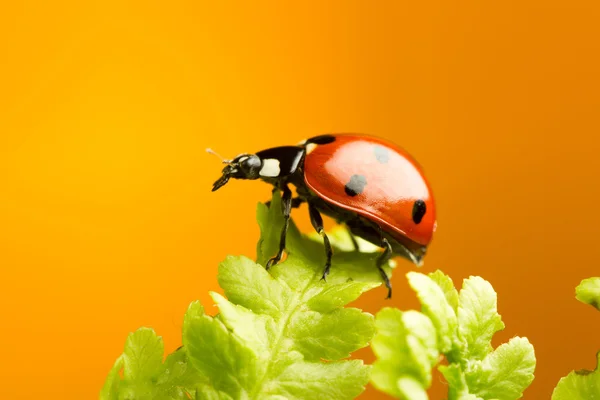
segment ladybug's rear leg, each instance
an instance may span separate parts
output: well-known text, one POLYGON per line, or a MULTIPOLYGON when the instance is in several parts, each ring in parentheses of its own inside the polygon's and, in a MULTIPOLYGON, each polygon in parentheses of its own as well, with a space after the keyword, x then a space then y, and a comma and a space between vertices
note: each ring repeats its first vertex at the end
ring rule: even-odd
POLYGON ((309 212, 311 223, 319 235, 323 237, 326 254, 326 262, 324 271, 321 279, 325 280, 330 271, 331 263, 333 252, 329 239, 324 230, 322 217, 317 209, 313 204, 309 203, 309 212))
POLYGON ((346 224, 347 231, 349 236, 351 240, 355 251, 360 251, 360 247, 357 240, 356 239, 355 235, 352 232, 350 228, 346 224))
POLYGON ((392 294, 392 286, 389 278, 383 268, 383 264, 384 265, 392 258, 393 254, 392 248, 389 242, 386 238, 382 238, 382 247, 384 248, 384 252, 379 256, 376 262, 377 267, 385 284, 388 289, 388 294, 387 298, 391 298, 392 294))
POLYGON ((283 184, 282 187, 283 192, 282 197, 282 208, 284 220, 284 224, 281 232, 279 250, 276 256, 270 259, 267 263, 266 268, 267 270, 281 261, 286 245, 286 237, 289 224, 292 205, 292 193, 287 184, 283 184))

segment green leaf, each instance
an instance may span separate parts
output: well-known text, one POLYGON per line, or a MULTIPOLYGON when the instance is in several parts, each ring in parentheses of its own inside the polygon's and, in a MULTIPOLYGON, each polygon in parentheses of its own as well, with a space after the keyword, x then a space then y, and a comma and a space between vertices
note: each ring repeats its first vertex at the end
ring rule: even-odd
MULTIPOLYGON (((373 316, 355 308, 343 308, 365 291, 381 285, 381 279, 375 266, 376 255, 336 250, 331 271, 326 283, 320 279, 325 263, 325 253, 323 244, 303 236, 291 222, 287 238, 287 259, 267 272, 264 267, 245 257, 229 257, 220 265, 218 279, 225 295, 211 293, 220 313, 215 317, 207 316, 199 303, 192 304, 186 315, 184 326, 184 344, 192 364, 211 384, 210 388, 199 386, 196 398, 205 398, 286 399, 340 399, 353 398, 362 392, 369 378, 370 367, 357 360, 350 361, 344 360, 353 352, 368 345, 375 332, 373 316)), ((258 261, 264 264, 277 251, 282 223, 280 199, 275 195, 269 208, 259 204, 258 213, 262 236, 257 249, 258 261)))
MULTIPOLYGON (((308 398, 313 391, 321 390, 320 398, 347 398, 345 393, 359 394, 368 380, 368 368, 360 363, 343 361, 335 363, 322 363, 321 359, 336 361, 346 357, 353 351, 366 346, 374 333, 373 317, 356 309, 335 308, 325 313, 312 310, 307 304, 310 296, 323 292, 317 288, 323 286, 316 273, 300 293, 286 287, 285 281, 271 281, 271 288, 276 293, 281 290, 286 302, 271 301, 272 307, 266 308, 264 298, 257 301, 258 306, 255 310, 252 300, 244 299, 244 305, 234 304, 220 295, 212 294, 220 312, 218 319, 206 316, 200 304, 193 305, 187 313, 184 328, 184 343, 193 365, 207 377, 216 390, 233 398, 251 398, 256 399, 276 395, 288 398, 308 398), (267 310, 265 314, 259 314, 256 310, 267 310)), ((254 269, 254 276, 265 280, 273 279, 262 267, 243 258, 230 258, 221 265, 219 276, 233 282, 241 267, 254 269)), ((294 267, 294 257, 290 256, 282 266, 294 267)))
POLYGON ((199 302, 194 302, 189 307, 184 319, 183 334, 183 343, 192 364, 217 389, 228 388, 227 393, 234 398, 241 398, 246 392, 246 388, 257 380, 262 371, 256 360, 256 354, 238 337, 230 333, 227 327, 220 319, 211 317, 206 315, 202 306, 199 302))
POLYGON ((124 377, 128 378, 131 383, 135 382, 141 384, 151 380, 158 375, 162 361, 164 350, 164 346, 161 338, 156 335, 152 329, 146 328, 140 328, 134 333, 130 334, 126 341, 125 348, 123 355, 124 371, 124 377))
POLYGON ((451 278, 443 273, 442 271, 436 270, 435 272, 428 274, 431 280, 435 282, 441 289, 448 303, 456 313, 458 310, 458 304, 459 300, 458 293, 451 278))
POLYGON ((196 394, 195 399, 198 400, 235 400, 225 393, 219 391, 209 384, 200 384, 196 390, 196 394))
POLYGON ((428 400, 427 392, 423 386, 419 381, 412 377, 404 376, 398 379, 397 384, 400 396, 403 398, 414 400, 428 400))
POLYGON ((118 357, 110 371, 103 387, 100 394, 100 400, 114 400, 118 399, 119 385, 121 380, 119 374, 123 367, 123 356, 118 357))
POLYGON ((576 298, 580 301, 587 304, 591 305, 600 311, 600 277, 595 277, 582 280, 576 289, 576 298))
POLYGON ((371 381, 376 388, 389 394, 398 397, 409 392, 414 393, 419 392, 414 383, 418 383, 423 391, 430 386, 432 378, 431 370, 437 361, 439 354, 437 348, 437 338, 434 326, 430 319, 425 315, 416 311, 403 312, 392 308, 384 308, 376 315, 376 323, 377 333, 372 343, 372 347, 377 359, 373 366, 371 381))
POLYGON ((197 371, 189 364, 187 354, 184 348, 180 348, 168 356, 162 366, 156 382, 158 389, 154 391, 163 399, 187 399, 194 394, 196 386, 207 379, 199 375, 197 371))
MULTIPOLYGON (((583 370, 570 372, 566 377, 561 378, 553 392, 552 400, 569 400, 600 399, 600 351, 597 354, 597 365, 594 371, 583 370)), ((576 289, 576 298, 583 303, 589 304, 600 310, 600 278, 596 277, 582 280, 576 289)))
POLYGON ((466 381, 469 388, 469 392, 477 395, 485 399, 512 400, 521 398, 524 390, 533 382, 536 362, 533 347, 526 338, 514 337, 507 343, 501 345, 495 350, 486 356, 481 362, 473 363, 466 373, 466 381))
POLYGON ((401 397, 405 399, 418 400, 426 400, 430 397, 427 396, 427 391, 419 381, 412 377, 408 376, 402 376, 398 381, 398 391, 401 397))
POLYGON ((274 318, 280 317, 280 310, 285 308, 290 301, 289 292, 266 271, 262 268, 256 268, 256 264, 251 260, 245 257, 238 257, 228 256, 224 263, 234 266, 228 269, 223 268, 219 271, 218 280, 220 285, 224 290, 226 296, 231 302, 245 307, 252 306, 256 313, 268 315, 274 318))
POLYGON ((438 368, 448 382, 449 388, 449 400, 485 400, 478 396, 470 393, 469 390, 464 373, 461 369, 460 365, 456 364, 451 364, 447 366, 443 365, 438 367, 438 368))
POLYGON ((552 400, 585 400, 600 399, 600 351, 597 355, 597 365, 594 371, 583 370, 579 371, 573 371, 565 377, 561 378, 552 395, 552 400))
POLYGON ((379 283, 373 282, 360 282, 350 281, 331 285, 330 285, 324 289, 318 294, 308 300, 307 305, 310 309, 320 312, 328 312, 347 304, 355 300, 363 293, 380 285, 379 283))
POLYGON ((323 313, 310 310, 295 313, 290 319, 289 324, 290 338, 296 342, 298 350, 309 360, 317 360, 321 359, 335 360, 349 357, 352 351, 367 346, 367 340, 374 336, 374 324, 372 315, 364 313, 360 309, 351 308, 347 309, 336 309, 327 313, 323 313))
POLYGON ((105 384, 100 394, 100 399, 105 400, 154 399, 188 399, 195 394, 194 386, 203 380, 187 363, 186 353, 181 349, 173 353, 162 363, 164 346, 161 338, 156 335, 152 329, 146 328, 141 328, 128 336, 123 354, 118 358, 110 372, 105 384), (118 375, 122 369, 123 379, 118 375))
POLYGON ((374 365, 371 380, 376 388, 398 398, 409 399, 427 399, 426 389, 431 385, 431 370, 438 362, 438 348, 450 364, 437 367, 448 382, 448 400, 512 400, 520 398, 523 392, 532 382, 536 362, 533 347, 526 338, 514 338, 492 351, 491 340, 495 332, 504 327, 496 308, 496 294, 489 283, 478 277, 472 277, 464 281, 463 289, 458 294, 451 279, 439 270, 428 275, 412 272, 407 273, 409 284, 416 292, 422 306, 423 313, 412 311, 402 312, 396 309, 384 309, 377 314, 376 321, 377 332, 372 344, 377 359, 374 365))
POLYGON ((436 329, 439 349, 443 353, 447 353, 453 348, 453 344, 457 341, 457 317, 455 312, 447 299, 443 289, 430 277, 421 273, 413 272, 409 272, 407 275, 410 286, 415 290, 422 305, 423 313, 427 315, 431 320, 436 329))
MULTIPOLYGON (((191 303, 183 321, 183 347, 170 355, 162 365, 163 343, 150 329, 141 329, 128 339, 124 354, 116 361, 101 392, 102 399, 271 399, 347 399, 357 397, 368 383, 371 367, 358 360, 345 360, 355 351, 368 345, 375 332, 374 316, 355 308, 343 308, 363 293, 383 284, 375 264, 379 253, 352 251, 347 245, 351 238, 336 231, 331 236, 335 252, 331 272, 326 282, 321 279, 325 262, 325 252, 321 237, 311 238, 302 235, 292 222, 289 227, 286 250, 287 259, 267 272, 263 266, 277 251, 283 222, 280 197, 275 193, 271 207, 259 204, 257 212, 261 235, 257 248, 258 264, 245 257, 229 257, 219 265, 218 281, 225 295, 210 292, 219 312, 216 316, 207 315, 199 302, 191 303), (124 379, 119 378, 120 370, 124 370, 124 379)), ((392 263, 383 266, 389 275, 392 263)), ((362 248, 367 245, 359 241, 362 248)))
POLYGON ((288 366, 277 375, 277 379, 266 384, 261 395, 255 397, 259 399, 265 398, 296 399, 352 399, 359 395, 364 389, 364 385, 368 382, 370 369, 360 360, 342 361, 327 363, 306 362, 298 359, 295 363, 288 366))
POLYGON ((459 327, 458 331, 464 346, 464 358, 471 359, 482 360, 486 355, 492 351, 491 339, 495 333, 505 328, 505 326, 497 312, 497 296, 491 285, 486 281, 479 277, 471 277, 463 282, 463 286, 459 294, 458 321, 459 327))
MULTIPOLYGON (((270 208, 260 202, 257 206, 257 221, 260 229, 261 235, 257 245, 257 262, 262 265, 266 265, 267 261, 276 254, 279 248, 279 240, 284 223, 283 218, 279 218, 277 214, 281 215, 283 211, 281 203, 281 199, 279 195, 274 194, 270 208)), ((294 236, 298 236, 298 232, 293 232, 294 236)))

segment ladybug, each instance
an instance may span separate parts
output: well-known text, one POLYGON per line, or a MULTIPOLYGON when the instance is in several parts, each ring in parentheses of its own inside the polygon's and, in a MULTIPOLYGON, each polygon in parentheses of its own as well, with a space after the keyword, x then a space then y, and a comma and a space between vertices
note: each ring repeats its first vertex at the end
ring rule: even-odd
POLYGON ((391 298, 392 288, 389 278, 381 267, 394 256, 401 256, 420 266, 436 227, 435 207, 431 189, 419 165, 407 152, 394 144, 375 137, 356 134, 327 134, 308 139, 294 146, 284 146, 271 148, 252 154, 242 154, 231 160, 223 160, 227 164, 222 171, 222 175, 213 185, 212 191, 218 190, 232 178, 238 179, 263 180, 282 192, 282 205, 284 221, 278 253, 267 262, 267 269, 281 261, 285 248, 291 210, 307 202, 311 222, 314 228, 323 239, 326 255, 326 261, 322 279, 325 280, 330 271, 332 255, 331 245, 323 226, 322 213, 347 226, 354 244, 357 249, 356 236, 383 248, 375 263, 388 290, 387 298, 391 298), (297 195, 293 197, 290 185, 295 186, 297 195))

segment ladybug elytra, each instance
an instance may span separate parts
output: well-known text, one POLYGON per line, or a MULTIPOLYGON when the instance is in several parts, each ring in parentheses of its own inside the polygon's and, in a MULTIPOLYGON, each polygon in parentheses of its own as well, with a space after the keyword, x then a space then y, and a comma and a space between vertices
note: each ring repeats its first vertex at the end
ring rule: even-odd
POLYGON ((295 146, 281 146, 260 151, 255 154, 242 154, 231 160, 227 160, 221 176, 213 185, 212 191, 216 191, 231 179, 260 179, 274 186, 274 190, 281 190, 284 222, 278 253, 267 262, 267 269, 279 262, 283 256, 291 209, 307 202, 311 222, 314 228, 324 240, 326 260, 322 280, 329 274, 333 252, 328 238, 323 229, 322 213, 347 226, 356 248, 356 236, 381 247, 383 251, 376 261, 376 265, 388 290, 388 299, 392 295, 391 283, 382 266, 395 255, 407 258, 415 264, 420 265, 436 228, 435 205, 430 187, 421 169, 408 153, 394 144, 375 137, 355 134, 333 134, 313 137, 295 146), (298 197, 293 197, 289 185, 294 185, 298 197))

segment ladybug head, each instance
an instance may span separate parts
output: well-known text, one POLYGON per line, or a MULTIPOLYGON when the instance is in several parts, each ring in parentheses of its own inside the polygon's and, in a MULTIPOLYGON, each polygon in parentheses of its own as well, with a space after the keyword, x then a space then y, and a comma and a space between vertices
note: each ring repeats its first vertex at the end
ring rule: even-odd
POLYGON ((212 191, 216 191, 227 183, 230 178, 241 179, 258 179, 260 176, 260 171, 262 167, 262 161, 257 155, 251 154, 242 154, 231 160, 223 160, 223 162, 227 164, 222 171, 222 175, 213 185, 212 191))

